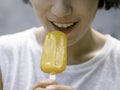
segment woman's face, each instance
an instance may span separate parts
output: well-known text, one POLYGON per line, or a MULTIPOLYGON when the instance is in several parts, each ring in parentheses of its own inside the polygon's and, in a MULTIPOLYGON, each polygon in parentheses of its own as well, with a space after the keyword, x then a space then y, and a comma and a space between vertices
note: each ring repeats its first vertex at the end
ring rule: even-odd
POLYGON ((97 9, 98 1, 99 0, 30 0, 31 4, 34 9, 45 29, 47 31, 59 30, 63 32, 67 35, 68 41, 68 45, 72 45, 78 42, 87 32, 90 28, 91 23, 95 15, 97 9))

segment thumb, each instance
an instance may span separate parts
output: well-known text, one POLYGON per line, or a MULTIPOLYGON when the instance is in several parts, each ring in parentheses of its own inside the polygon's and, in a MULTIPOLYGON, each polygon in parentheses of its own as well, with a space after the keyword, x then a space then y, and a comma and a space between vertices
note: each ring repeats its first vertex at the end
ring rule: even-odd
POLYGON ((44 88, 46 88, 46 86, 51 85, 57 85, 57 82, 54 80, 48 79, 44 79, 46 80, 43 80, 36 82, 33 86, 31 90, 35 90, 34 89, 39 87, 44 88))

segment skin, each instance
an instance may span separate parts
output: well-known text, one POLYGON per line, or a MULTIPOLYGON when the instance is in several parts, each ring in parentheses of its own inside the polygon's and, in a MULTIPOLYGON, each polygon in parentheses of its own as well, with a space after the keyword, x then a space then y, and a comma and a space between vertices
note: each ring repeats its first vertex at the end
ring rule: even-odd
POLYGON ((32 90, 75 90, 70 86, 60 85, 56 84, 58 83, 53 80, 51 80, 47 79, 47 80, 38 81, 31 89, 32 90))
MULTIPOLYGON (((101 34, 95 30, 91 28, 91 24, 95 16, 97 10, 98 0, 30 0, 30 2, 33 8, 41 22, 44 27, 42 30, 38 29, 35 32, 36 38, 38 42, 38 44, 42 47, 44 39, 46 34, 51 31, 55 30, 57 29, 51 24, 51 22, 55 22, 63 24, 71 23, 73 22, 77 22, 77 24, 71 29, 67 33, 63 31, 66 35, 68 40, 68 54, 67 64, 69 65, 80 64, 85 62, 89 60, 98 54, 103 46, 106 40, 105 36, 101 34)), ((67 86, 56 84, 58 83, 52 80, 45 80, 43 81, 37 82, 32 88, 31 90, 74 90, 71 86, 67 86), (50 87, 54 88, 55 89, 50 89, 50 87)))

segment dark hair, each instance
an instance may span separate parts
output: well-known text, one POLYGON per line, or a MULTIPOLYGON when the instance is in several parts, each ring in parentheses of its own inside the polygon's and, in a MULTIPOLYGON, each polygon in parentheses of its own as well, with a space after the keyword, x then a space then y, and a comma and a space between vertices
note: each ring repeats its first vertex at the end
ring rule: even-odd
POLYGON ((99 0, 98 7, 99 9, 103 8, 107 10, 109 10, 111 8, 119 8, 120 4, 120 0, 99 0))
POLYGON ((24 3, 28 4, 29 2, 29 0, 22 0, 24 3))
MULTIPOLYGON (((119 8, 120 4, 120 0, 99 0, 98 7, 98 9, 102 9, 103 8, 107 10, 109 10, 111 8, 119 8)), ((23 0, 23 2, 27 4, 28 2, 29 4, 29 0, 23 0)))

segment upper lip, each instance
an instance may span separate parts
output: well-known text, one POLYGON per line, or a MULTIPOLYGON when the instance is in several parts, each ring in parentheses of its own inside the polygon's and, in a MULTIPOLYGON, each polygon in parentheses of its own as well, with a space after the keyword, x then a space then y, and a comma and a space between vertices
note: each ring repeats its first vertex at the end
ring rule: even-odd
POLYGON ((48 21, 56 23, 64 24, 68 24, 78 22, 80 20, 75 20, 65 19, 61 18, 60 20, 60 18, 55 20, 49 19, 48 20, 48 21))

